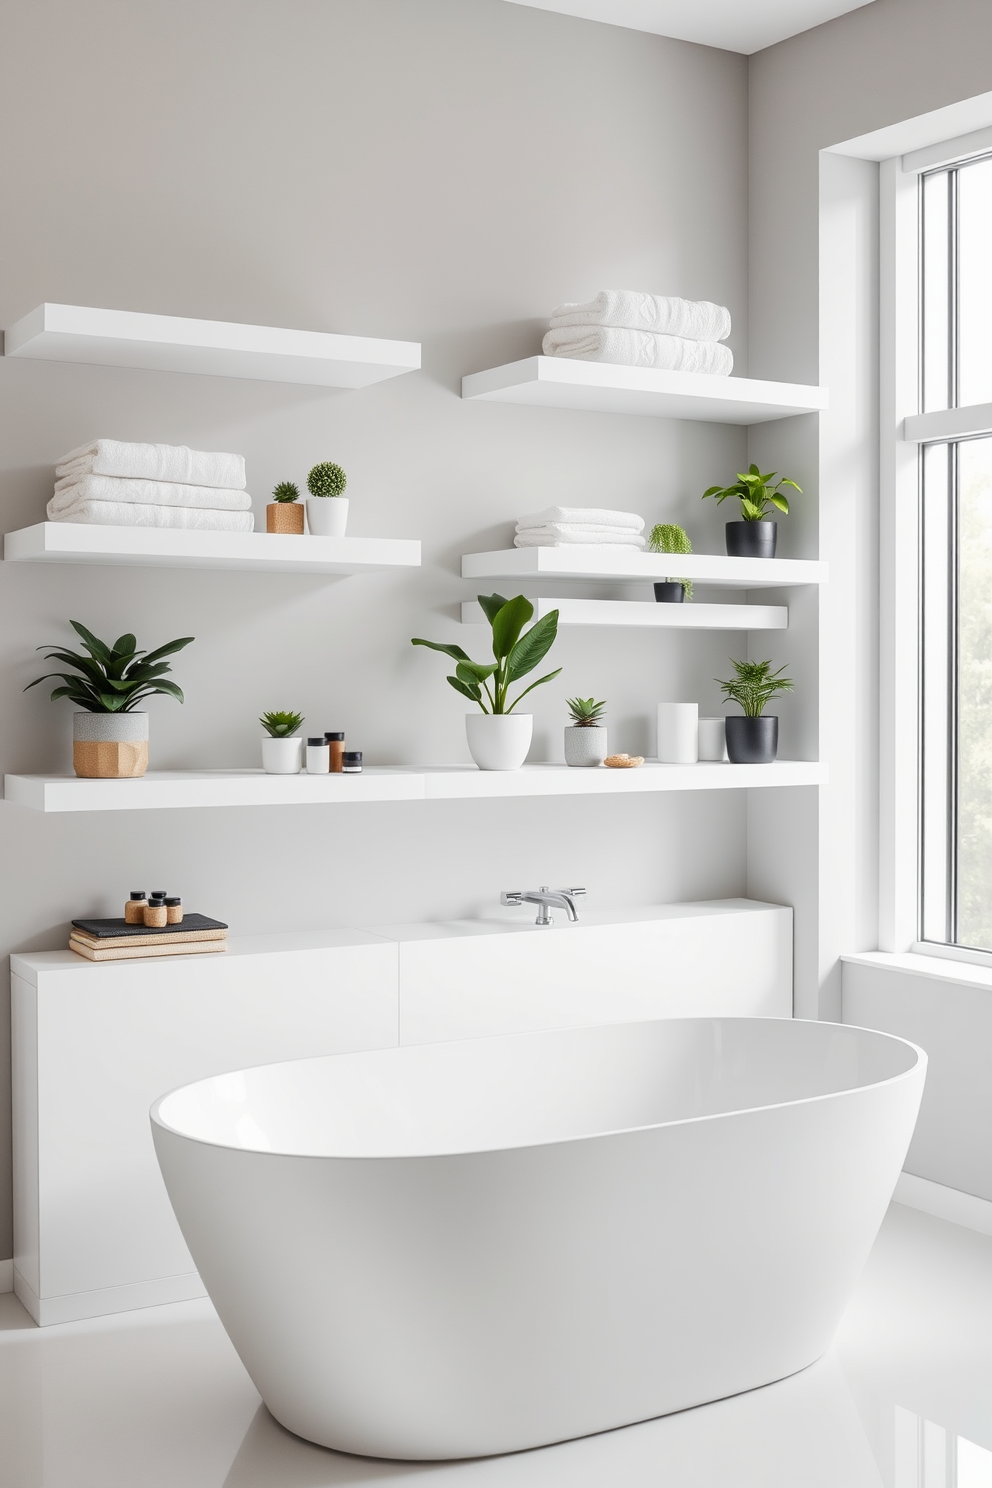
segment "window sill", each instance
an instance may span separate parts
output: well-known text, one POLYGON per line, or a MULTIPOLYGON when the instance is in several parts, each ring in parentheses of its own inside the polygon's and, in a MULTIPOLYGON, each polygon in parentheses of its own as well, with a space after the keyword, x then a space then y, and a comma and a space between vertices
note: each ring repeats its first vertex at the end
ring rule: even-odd
POLYGON ((992 990, 992 967, 985 966, 920 952, 896 953, 867 952, 843 955, 840 959, 844 963, 870 967, 880 970, 907 973, 937 981, 992 990))

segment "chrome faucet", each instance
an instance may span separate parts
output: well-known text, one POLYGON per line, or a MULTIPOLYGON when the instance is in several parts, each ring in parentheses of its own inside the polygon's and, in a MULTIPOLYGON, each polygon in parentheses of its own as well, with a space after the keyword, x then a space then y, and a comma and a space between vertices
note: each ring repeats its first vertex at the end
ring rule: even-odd
POLYGON ((500 898, 501 905, 511 907, 519 906, 525 903, 538 905, 538 912, 535 924, 539 926, 552 926, 554 922, 550 912, 552 907, 565 909, 568 919, 573 922, 577 922, 579 917, 574 901, 576 897, 586 894, 586 889, 581 887, 560 889, 551 889, 546 885, 537 890, 517 891, 502 891, 500 898))

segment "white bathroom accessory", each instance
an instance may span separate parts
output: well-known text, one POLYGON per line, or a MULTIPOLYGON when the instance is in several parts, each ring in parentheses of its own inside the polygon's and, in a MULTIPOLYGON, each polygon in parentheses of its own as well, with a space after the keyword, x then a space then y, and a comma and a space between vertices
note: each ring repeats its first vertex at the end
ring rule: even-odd
POLYGON ((663 763, 681 764, 694 763, 698 760, 698 705, 694 703, 659 703, 657 710, 657 759, 663 763))
POLYGON ((908 1042, 868 1030, 797 1019, 687 1019, 534 1033, 319 1058, 244 1070, 178 1089, 152 1106, 152 1135, 169 1194, 208 1294, 268 1409, 288 1430, 322 1445, 358 1455, 415 1460, 462 1458, 517 1451, 613 1428, 740 1393, 797 1372, 824 1354, 879 1229, 912 1135, 923 1087, 927 1056, 908 1042))
POLYGON ((299 774, 302 768, 303 748, 302 738, 298 736, 290 737, 262 737, 262 761, 264 772, 271 774, 299 774))
POLYGON ((466 732, 469 749, 479 770, 510 771, 519 769, 525 761, 531 743, 533 730, 533 715, 512 713, 492 714, 473 713, 466 715, 466 732))
POLYGON ((330 749, 329 742, 321 736, 307 737, 306 752, 306 769, 308 774, 317 775, 327 775, 330 770, 330 749))
POLYGON ((569 725, 564 728, 564 757, 566 765, 579 768, 597 767, 603 763, 608 753, 608 731, 605 725, 581 726, 569 725))
POLYGON ((724 717, 698 718, 698 760, 709 762, 727 761, 725 721, 724 717))
POLYGON ((308 497, 306 502, 307 518, 309 532, 314 536, 345 537, 349 507, 349 497, 308 497))

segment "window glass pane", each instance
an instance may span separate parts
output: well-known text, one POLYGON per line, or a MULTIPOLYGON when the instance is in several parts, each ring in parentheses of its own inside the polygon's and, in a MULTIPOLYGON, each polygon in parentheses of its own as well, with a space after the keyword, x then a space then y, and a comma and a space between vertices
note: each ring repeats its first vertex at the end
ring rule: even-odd
POLYGON ((948 207, 949 190, 947 171, 923 177, 923 412, 938 411, 949 407, 949 313, 948 254, 949 232, 948 207))
POLYGON ((958 724, 957 837, 958 841, 957 886, 957 941, 964 945, 992 949, 992 439, 965 441, 958 448, 958 724))
POLYGON ((949 642, 953 595, 951 572, 953 454, 948 445, 932 445, 924 450, 922 547, 923 553, 922 701, 922 913, 921 936, 926 940, 945 942, 952 938, 952 773, 951 766, 953 691, 953 656, 949 642))
POLYGON ((962 406, 992 402, 992 258, 989 253, 992 242, 992 158, 959 168, 957 175, 958 207, 958 404, 962 406))

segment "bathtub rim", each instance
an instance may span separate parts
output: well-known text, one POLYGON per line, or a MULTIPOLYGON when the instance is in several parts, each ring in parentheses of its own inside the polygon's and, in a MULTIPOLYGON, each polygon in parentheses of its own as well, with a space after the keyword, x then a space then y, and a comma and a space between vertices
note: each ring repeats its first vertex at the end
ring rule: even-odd
POLYGON ((306 1153, 233 1144, 190 1133, 170 1124, 161 1114, 161 1106, 177 1093, 231 1074, 245 1074, 277 1066, 351 1057, 357 1054, 395 1053, 408 1049, 462 1046, 495 1038, 510 1040, 540 1037, 549 1033, 573 1031, 571 1024, 559 1029, 542 1029, 439 1041, 426 1045, 392 1045, 387 1048, 310 1056, 302 1060, 277 1060, 184 1082, 155 1099, 148 1113, 151 1126, 179 1139, 212 1149, 255 1157, 314 1162, 408 1162, 463 1158, 571 1145, 577 1143, 741 1117, 776 1110, 841 1099, 921 1076, 925 1079, 928 1066, 927 1051, 906 1038, 867 1026, 808 1019, 743 1017, 700 1018, 650 1019, 582 1025, 584 1029, 654 1025, 661 1023, 718 1022, 765 1024, 788 1024, 803 1023, 861 1033, 906 1046, 916 1057, 907 1069, 878 1080, 840 1090, 713 1113, 627 1127, 618 1127, 555 1138, 490 1146, 408 1153, 306 1153))

